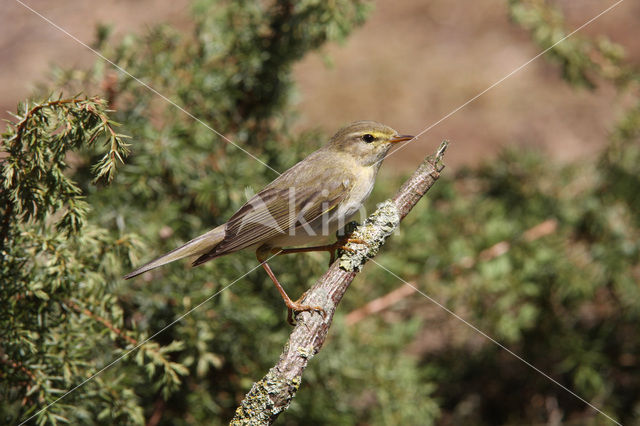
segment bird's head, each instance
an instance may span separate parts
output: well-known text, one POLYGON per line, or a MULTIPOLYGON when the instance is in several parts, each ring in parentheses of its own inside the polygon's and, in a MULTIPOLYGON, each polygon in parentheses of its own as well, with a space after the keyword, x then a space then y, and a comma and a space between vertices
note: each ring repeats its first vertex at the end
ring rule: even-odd
POLYGON ((339 130, 331 139, 327 147, 328 149, 335 150, 345 155, 350 155, 363 166, 370 166, 382 161, 392 145, 396 143, 413 139, 413 136, 405 135, 400 135, 392 128, 374 121, 357 121, 339 130))

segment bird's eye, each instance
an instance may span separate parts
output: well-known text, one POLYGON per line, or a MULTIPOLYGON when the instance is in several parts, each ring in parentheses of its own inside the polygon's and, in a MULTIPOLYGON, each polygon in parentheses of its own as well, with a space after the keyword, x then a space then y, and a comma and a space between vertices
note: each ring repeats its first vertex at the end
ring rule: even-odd
POLYGON ((372 135, 370 134, 366 134, 362 136, 362 140, 366 143, 370 143, 374 141, 375 139, 376 138, 372 135))

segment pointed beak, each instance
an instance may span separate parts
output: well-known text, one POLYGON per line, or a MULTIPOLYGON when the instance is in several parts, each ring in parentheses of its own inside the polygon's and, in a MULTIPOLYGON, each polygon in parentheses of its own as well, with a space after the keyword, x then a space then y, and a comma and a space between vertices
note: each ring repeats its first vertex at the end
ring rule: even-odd
POLYGON ((414 138, 414 136, 408 135, 396 135, 388 141, 391 143, 396 143, 406 141, 408 141, 414 138))

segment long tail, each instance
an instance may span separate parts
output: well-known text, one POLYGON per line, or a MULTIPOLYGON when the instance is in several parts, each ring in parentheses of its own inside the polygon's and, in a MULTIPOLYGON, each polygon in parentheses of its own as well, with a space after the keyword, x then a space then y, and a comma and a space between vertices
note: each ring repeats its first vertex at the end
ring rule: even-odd
POLYGON ((149 262, 128 274, 122 278, 129 279, 148 271, 179 259, 195 255, 202 255, 211 250, 224 239, 225 231, 225 225, 221 225, 208 232, 161 256, 149 262))

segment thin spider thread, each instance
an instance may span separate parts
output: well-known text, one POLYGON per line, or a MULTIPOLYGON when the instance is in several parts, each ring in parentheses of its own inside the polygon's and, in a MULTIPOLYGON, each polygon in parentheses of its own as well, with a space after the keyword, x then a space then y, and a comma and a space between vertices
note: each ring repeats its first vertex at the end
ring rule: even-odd
POLYGON ((268 261, 277 256, 277 253, 260 263, 226 286, 204 300, 155 333, 132 348, 102 368, 55 400, 39 410, 31 416, 18 425, 21 426, 28 422, 42 412, 48 409, 78 389, 86 384, 111 367, 119 362, 127 356, 141 347, 145 344, 159 335, 186 317, 206 303, 223 292, 261 266, 268 261))
POLYGON ((625 0, 618 0, 618 1, 583 24, 561 39, 550 46, 532 58, 509 73, 458 107, 453 110, 443 117, 420 132, 410 140, 401 145, 396 149, 378 161, 378 163, 395 154, 404 148, 409 144, 415 141, 421 136, 474 101, 506 80, 555 47, 602 16, 610 11, 625 0))
MULTIPOLYGON (((101 58, 119 70, 199 123, 280 176, 280 173, 254 155, 247 151, 164 95, 107 58, 99 52, 86 44, 61 27, 20 0, 14 0, 21 5, 101 58)), ((549 47, 496 82, 419 133, 411 140, 407 142, 394 151, 383 158, 380 162, 399 151, 425 133, 501 83, 512 76, 562 42, 623 2, 625 0, 620 0, 597 15, 549 47)), ((515 357, 610 420, 616 424, 622 425, 605 413, 539 369, 516 354, 479 329, 410 284, 376 261, 372 259, 374 263, 395 277, 413 288, 422 295, 515 357)), ((255 267, 169 324, 162 329, 116 359, 84 381, 64 394, 53 402, 40 410, 19 425, 24 424, 43 411, 49 408, 85 384, 158 335, 177 323, 204 304, 259 267, 260 264, 255 267)), ((266 262, 277 255, 274 255, 265 261, 266 262)))
POLYGON ((120 71, 131 78, 150 91, 175 107, 188 116, 214 133, 232 145, 280 176, 281 173, 274 169, 259 158, 228 138, 224 135, 173 101, 169 98, 138 78, 134 76, 122 67, 112 61, 99 52, 88 45, 55 23, 20 0, 14 0, 18 3, 72 39, 92 52, 103 60, 107 62, 120 71))
POLYGON ((493 343, 523 363, 555 384, 581 401, 617 425, 622 426, 620 423, 567 387, 563 385, 553 378, 523 358, 515 353, 492 337, 480 329, 457 314, 440 303, 387 268, 383 265, 373 259, 369 259, 374 263, 399 280, 410 287, 436 305, 493 343))

